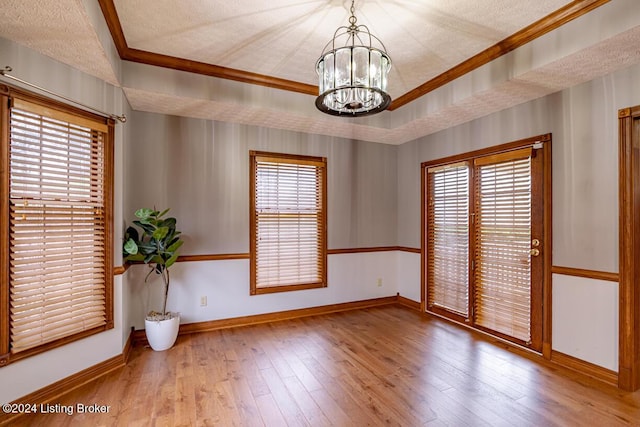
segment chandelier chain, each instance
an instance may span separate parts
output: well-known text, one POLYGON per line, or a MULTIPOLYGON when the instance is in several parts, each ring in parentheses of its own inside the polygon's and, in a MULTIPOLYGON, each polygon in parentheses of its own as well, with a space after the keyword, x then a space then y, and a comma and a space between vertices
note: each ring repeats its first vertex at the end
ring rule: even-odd
POLYGON ((356 27, 357 17, 356 19, 355 13, 354 0, 352 0, 352 3, 350 9, 351 16, 349 17, 350 29, 355 29, 356 27))

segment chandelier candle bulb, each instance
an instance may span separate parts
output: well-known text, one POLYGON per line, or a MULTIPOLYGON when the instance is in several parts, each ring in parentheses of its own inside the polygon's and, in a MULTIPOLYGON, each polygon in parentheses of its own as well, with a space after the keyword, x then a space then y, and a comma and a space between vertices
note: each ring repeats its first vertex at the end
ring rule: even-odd
POLYGON ((391 97, 386 91, 388 76, 391 66, 391 60, 382 42, 376 36, 372 35, 366 25, 357 25, 353 0, 350 11, 349 26, 341 26, 335 31, 333 39, 326 45, 316 65, 318 76, 319 95, 316 99, 316 107, 321 111, 331 115, 355 117, 374 114, 384 110, 388 107, 391 101, 391 97), (373 47, 374 41, 380 47, 373 47))

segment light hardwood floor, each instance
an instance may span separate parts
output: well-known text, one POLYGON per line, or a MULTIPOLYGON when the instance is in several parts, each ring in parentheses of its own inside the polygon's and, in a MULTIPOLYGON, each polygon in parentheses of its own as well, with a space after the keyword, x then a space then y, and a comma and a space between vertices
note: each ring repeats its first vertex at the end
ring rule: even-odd
POLYGON ((593 426, 640 425, 640 392, 626 393, 544 361, 536 361, 508 349, 502 344, 436 318, 429 318, 402 307, 392 305, 381 307, 183 336, 171 350, 156 353, 145 347, 135 347, 127 366, 69 393, 55 403, 76 407, 77 403, 110 405, 108 414, 43 414, 22 418, 15 425, 60 426, 163 426, 194 425, 345 426, 388 425, 411 426, 593 426))

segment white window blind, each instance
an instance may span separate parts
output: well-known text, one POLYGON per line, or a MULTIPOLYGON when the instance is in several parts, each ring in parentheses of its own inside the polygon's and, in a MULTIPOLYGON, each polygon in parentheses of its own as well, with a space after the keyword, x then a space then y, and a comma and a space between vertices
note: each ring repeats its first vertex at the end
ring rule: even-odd
POLYGON ((106 245, 105 226, 105 137, 108 127, 102 123, 15 98, 10 113, 9 175, 10 335, 11 353, 17 353, 105 325, 107 321, 106 285, 105 268, 106 245))
POLYGON ((531 336, 531 260, 529 252, 531 247, 531 149, 527 148, 492 157, 476 159, 475 163, 477 168, 476 197, 477 212, 475 232, 476 267, 475 274, 474 308, 475 324, 529 343, 531 336))
POLYGON ((252 246, 252 290, 294 286, 324 286, 326 281, 326 270, 325 189, 325 173, 326 163, 323 159, 286 156, 282 157, 264 154, 253 156, 253 200, 252 225, 253 229, 252 246))
POLYGON ((430 309, 439 308, 455 313, 467 318, 469 309, 469 165, 465 162, 427 169, 429 193, 427 213, 427 303, 430 309))

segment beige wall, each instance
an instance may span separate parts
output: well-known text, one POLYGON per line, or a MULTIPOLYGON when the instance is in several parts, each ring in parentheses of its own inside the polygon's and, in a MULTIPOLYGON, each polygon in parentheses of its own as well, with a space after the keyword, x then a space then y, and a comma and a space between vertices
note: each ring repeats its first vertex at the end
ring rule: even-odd
POLYGON ((327 157, 328 181, 328 245, 330 249, 378 246, 392 246, 396 244, 396 206, 397 148, 393 146, 228 123, 139 112, 134 112, 127 126, 131 128, 131 139, 125 148, 127 187, 125 211, 130 220, 136 208, 155 205, 159 209, 170 207, 173 215, 177 217, 185 239, 182 254, 248 253, 249 249, 249 150, 257 150, 327 157))

